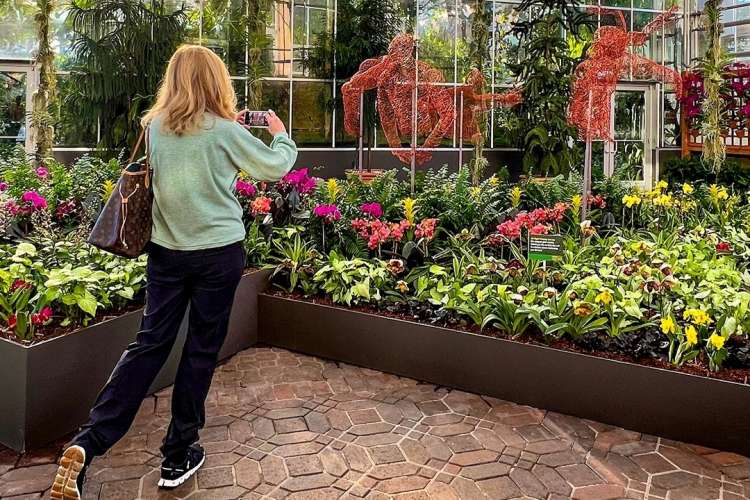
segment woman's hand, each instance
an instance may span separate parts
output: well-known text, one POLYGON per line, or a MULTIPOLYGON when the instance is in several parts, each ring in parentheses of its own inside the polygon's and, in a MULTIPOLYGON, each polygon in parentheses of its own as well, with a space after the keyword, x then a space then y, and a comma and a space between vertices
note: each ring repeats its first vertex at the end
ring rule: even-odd
POLYGON ((267 114, 268 128, 269 133, 274 137, 282 133, 286 133, 286 129, 285 126, 281 120, 275 113, 273 110, 269 110, 267 114))
POLYGON ((244 127, 246 128, 244 120, 245 120, 245 116, 248 111, 249 110, 245 109, 241 111, 239 111, 236 115, 235 120, 244 127))

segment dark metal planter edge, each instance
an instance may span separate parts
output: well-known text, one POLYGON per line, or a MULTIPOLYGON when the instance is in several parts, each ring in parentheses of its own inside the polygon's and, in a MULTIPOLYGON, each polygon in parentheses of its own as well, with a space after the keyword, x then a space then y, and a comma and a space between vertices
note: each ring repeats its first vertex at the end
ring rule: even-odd
MULTIPOLYGON (((33 345, 24 345, 0 338, 0 391, 4 396, 0 401, 0 443, 17 451, 23 451, 44 445, 73 431, 85 421, 90 407, 124 349, 134 340, 140 324, 142 308, 33 345)), ((244 275, 235 296, 235 304, 242 307, 233 307, 227 338, 219 359, 224 359, 257 343, 257 294, 265 288, 269 273, 265 271, 251 271, 244 275)), ((149 395, 173 383, 187 330, 187 313, 170 356, 150 388, 149 395)))
POLYGON ((387 372, 419 380, 602 422, 646 433, 750 456, 750 385, 737 383, 535 345, 516 342, 337 307, 261 293, 259 297, 259 341, 265 344, 387 372))

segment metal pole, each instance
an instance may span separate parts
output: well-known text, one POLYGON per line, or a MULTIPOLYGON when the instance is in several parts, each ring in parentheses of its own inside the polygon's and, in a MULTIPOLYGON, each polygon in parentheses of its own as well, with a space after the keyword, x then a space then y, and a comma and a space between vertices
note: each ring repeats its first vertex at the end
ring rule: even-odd
POLYGON ((414 46, 415 75, 414 86, 412 94, 412 143, 411 166, 410 179, 411 189, 411 193, 414 194, 415 188, 416 162, 416 153, 418 137, 417 128, 418 130, 418 119, 417 115, 418 111, 418 106, 417 104, 418 98, 418 43, 415 37, 414 46))
POLYGON ((464 99, 464 93, 462 89, 460 96, 460 101, 459 114, 460 112, 459 121, 459 142, 458 146, 459 150, 458 163, 458 169, 460 170, 463 166, 463 123, 464 99))
POLYGON ((363 169, 363 132, 364 126, 363 122, 364 102, 364 91, 360 92, 359 115, 360 118, 359 123, 358 153, 358 170, 361 172, 363 169))
POLYGON ((585 153, 583 179, 581 215, 583 221, 585 221, 587 217, 588 207, 588 197, 591 187, 592 153, 591 119, 593 95, 590 89, 588 99, 588 114, 587 119, 588 121, 585 133, 586 144, 585 153))

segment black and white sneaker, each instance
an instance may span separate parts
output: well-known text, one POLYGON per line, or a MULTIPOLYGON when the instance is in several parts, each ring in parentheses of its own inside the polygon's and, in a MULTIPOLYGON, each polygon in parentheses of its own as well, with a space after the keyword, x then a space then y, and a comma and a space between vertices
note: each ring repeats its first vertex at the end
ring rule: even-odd
POLYGON ((161 471, 161 477, 158 483, 159 488, 170 489, 175 488, 179 486, 189 479, 203 464, 205 460, 205 453, 202 447, 196 444, 191 446, 188 450, 186 459, 181 463, 175 463, 169 460, 165 460, 162 464, 161 471))

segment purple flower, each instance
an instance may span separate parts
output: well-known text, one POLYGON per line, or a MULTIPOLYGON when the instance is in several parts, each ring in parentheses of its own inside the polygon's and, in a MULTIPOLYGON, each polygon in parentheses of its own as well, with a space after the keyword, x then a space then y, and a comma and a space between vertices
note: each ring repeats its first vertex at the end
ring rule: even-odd
POLYGON ((36 170, 36 175, 40 178, 46 178, 49 174, 49 172, 47 168, 43 166, 39 166, 36 170))
POLYGON ((241 196, 250 198, 256 195, 257 190, 253 184, 249 182, 244 181, 239 178, 236 182, 236 193, 241 196))
POLYGON ((291 171, 282 178, 281 183, 296 188, 300 194, 304 194, 313 190, 317 185, 316 179, 309 176, 307 168, 291 171))
POLYGON ((7 182, 1 181, 0 182, 0 192, 3 192, 7 190, 9 186, 7 182))
POLYGON ((323 219, 327 223, 339 220, 341 216, 337 206, 332 204, 324 204, 314 207, 313 214, 318 217, 323 219))
POLYGON ((28 191, 23 194, 21 198, 23 202, 31 203, 35 210, 47 208, 47 203, 46 199, 36 192, 32 191, 28 191))
POLYGON ((382 206, 376 202, 368 203, 363 204, 360 208, 363 213, 370 216, 374 218, 380 218, 383 214, 382 206))

